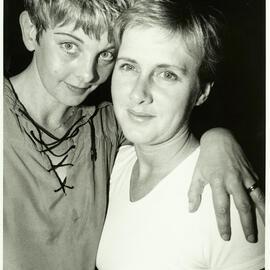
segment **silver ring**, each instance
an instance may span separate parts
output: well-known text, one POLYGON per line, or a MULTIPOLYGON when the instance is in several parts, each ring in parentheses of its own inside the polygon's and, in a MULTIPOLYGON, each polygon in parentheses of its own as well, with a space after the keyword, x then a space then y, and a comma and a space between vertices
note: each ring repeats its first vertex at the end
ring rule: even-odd
POLYGON ((258 189, 258 185, 259 184, 255 183, 248 188, 247 189, 248 192, 250 193, 256 189, 257 187, 258 189))

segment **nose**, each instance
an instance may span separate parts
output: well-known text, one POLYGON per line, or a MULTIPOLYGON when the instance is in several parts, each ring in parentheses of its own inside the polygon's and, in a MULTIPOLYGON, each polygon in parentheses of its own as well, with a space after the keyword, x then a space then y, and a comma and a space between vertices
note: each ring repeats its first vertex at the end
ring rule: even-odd
POLYGON ((151 103, 152 101, 151 86, 151 82, 149 82, 148 78, 146 78, 138 77, 130 93, 130 100, 136 104, 146 103, 151 103))
POLYGON ((83 58, 80 62, 76 72, 77 76, 82 83, 85 84, 94 83, 99 80, 99 75, 97 69, 97 64, 96 59, 92 58, 88 59, 83 58))

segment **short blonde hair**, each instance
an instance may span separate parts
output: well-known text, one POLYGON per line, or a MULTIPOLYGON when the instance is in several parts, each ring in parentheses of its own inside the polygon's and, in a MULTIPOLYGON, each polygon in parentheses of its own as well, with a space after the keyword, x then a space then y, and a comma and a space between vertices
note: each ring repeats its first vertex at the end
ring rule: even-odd
POLYGON ((55 26, 73 23, 75 24, 75 29, 82 28, 87 35, 95 37, 96 39, 100 39, 100 36, 107 31, 109 40, 112 36, 113 27, 115 20, 123 9, 128 7, 130 0, 24 0, 26 12, 28 12, 32 22, 37 27, 37 34, 36 38, 38 42, 43 31, 49 28, 54 28, 55 26))
POLYGON ((218 11, 208 6, 202 1, 201 3, 190 0, 136 0, 132 7, 122 12, 117 21, 116 25, 115 36, 118 43, 120 44, 123 33, 126 29, 138 26, 147 27, 158 26, 167 30, 173 34, 179 33, 183 39, 189 52, 201 62, 198 75, 201 83, 205 83, 213 81, 215 76, 216 66, 220 59, 221 45, 220 32, 223 19, 222 14, 218 11))

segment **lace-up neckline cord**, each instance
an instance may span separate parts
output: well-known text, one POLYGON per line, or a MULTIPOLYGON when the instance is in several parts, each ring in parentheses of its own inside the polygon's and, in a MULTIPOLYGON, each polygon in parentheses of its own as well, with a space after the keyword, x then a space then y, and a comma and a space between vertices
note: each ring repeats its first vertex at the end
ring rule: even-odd
MULTIPOLYGON (((66 196, 66 189, 74 189, 75 186, 67 185, 67 176, 62 181, 56 171, 57 168, 67 166, 73 166, 73 163, 65 163, 66 160, 70 151, 75 148, 74 144, 70 146, 67 150, 60 154, 56 154, 54 150, 62 143, 65 141, 75 137, 79 133, 79 129, 89 121, 86 121, 81 124, 79 124, 85 117, 85 115, 82 116, 76 121, 72 125, 60 139, 56 137, 34 121, 27 111, 20 109, 19 110, 33 125, 37 131, 37 137, 32 129, 29 134, 24 128, 24 131, 34 144, 34 145, 39 144, 41 147, 40 153, 46 153, 50 162, 51 168, 49 168, 47 172, 54 171, 59 183, 59 188, 55 189, 54 192, 62 191, 66 196), (58 164, 53 164, 49 154, 56 157, 63 157, 58 164), (46 143, 42 138, 42 133, 44 133, 54 141, 50 143, 46 143)), ((93 125, 92 118, 90 119, 91 135, 91 159, 96 161, 95 137, 94 125, 93 125)))

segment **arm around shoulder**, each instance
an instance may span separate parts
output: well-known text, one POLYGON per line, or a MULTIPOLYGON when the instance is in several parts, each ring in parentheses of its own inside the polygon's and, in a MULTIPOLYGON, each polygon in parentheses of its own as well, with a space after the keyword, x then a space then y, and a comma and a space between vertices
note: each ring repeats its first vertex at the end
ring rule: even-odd
POLYGON ((255 231, 256 233, 256 227, 253 216, 251 198, 255 204, 262 218, 264 219, 265 205, 264 200, 264 196, 261 190, 257 188, 248 194, 247 189, 257 182, 258 178, 256 174, 253 170, 241 147, 229 130, 222 128, 213 128, 204 133, 201 139, 201 149, 199 158, 195 169, 191 186, 189 192, 189 199, 191 203, 191 210, 196 211, 199 206, 202 192, 205 185, 210 184, 212 190, 214 206, 219 230, 221 235, 224 240, 229 240, 231 235, 230 220, 230 195, 232 195, 235 204, 238 210, 246 238, 250 242, 256 242, 255 231))

